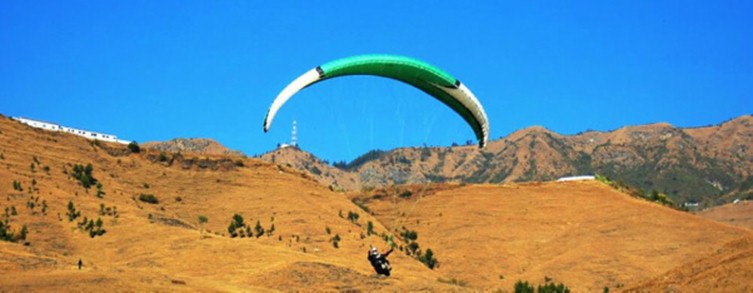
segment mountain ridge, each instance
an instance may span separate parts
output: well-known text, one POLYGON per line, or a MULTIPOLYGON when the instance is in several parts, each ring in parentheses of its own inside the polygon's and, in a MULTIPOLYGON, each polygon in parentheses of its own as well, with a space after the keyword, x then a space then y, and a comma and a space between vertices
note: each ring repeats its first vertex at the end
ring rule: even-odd
POLYGON ((370 188, 388 185, 431 182, 490 183, 548 181, 567 176, 597 173, 639 188, 646 194, 654 190, 665 193, 679 205, 688 202, 700 202, 706 207, 728 202, 736 198, 753 198, 753 189, 748 182, 753 182, 753 115, 745 115, 711 126, 680 128, 664 122, 633 126, 626 126, 610 131, 586 131, 571 135, 562 135, 541 126, 533 126, 516 131, 505 137, 490 141, 486 148, 480 150, 473 146, 433 147, 404 147, 387 151, 373 150, 346 164, 331 165, 298 148, 276 149, 260 156, 267 161, 294 166, 309 173, 324 184, 346 189, 370 188), (296 152, 303 152, 309 155, 291 155, 296 152))

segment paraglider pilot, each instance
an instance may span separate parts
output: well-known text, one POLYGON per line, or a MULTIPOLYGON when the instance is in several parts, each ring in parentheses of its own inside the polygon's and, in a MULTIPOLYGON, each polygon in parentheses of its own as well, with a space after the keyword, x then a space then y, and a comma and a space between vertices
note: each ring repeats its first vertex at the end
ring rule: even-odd
POLYGON ((378 275, 381 274, 381 275, 390 276, 391 268, 390 264, 386 257, 393 251, 393 247, 383 254, 379 253, 376 247, 371 247, 368 254, 368 259, 378 275))

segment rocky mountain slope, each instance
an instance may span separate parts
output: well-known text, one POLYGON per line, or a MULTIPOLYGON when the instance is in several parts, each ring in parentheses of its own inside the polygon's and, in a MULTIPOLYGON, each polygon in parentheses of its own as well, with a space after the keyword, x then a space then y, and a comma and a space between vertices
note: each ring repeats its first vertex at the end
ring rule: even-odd
POLYGON ((431 182, 495 183, 516 182, 547 181, 565 176, 597 173, 643 190, 646 195, 653 191, 667 194, 678 205, 688 202, 700 202, 705 208, 739 198, 753 198, 753 116, 747 115, 713 126, 693 128, 677 128, 665 123, 626 127, 608 132, 589 131, 570 136, 560 135, 541 127, 532 127, 515 132, 506 137, 490 142, 487 148, 480 150, 473 146, 401 148, 390 151, 372 151, 346 165, 328 166, 309 154, 291 154, 300 150, 292 149, 277 150, 261 157, 271 162, 272 155, 277 163, 286 164, 306 170, 323 183, 337 185, 349 189, 397 184, 431 182))
POLYGON ((176 138, 169 141, 163 142, 147 142, 142 144, 141 146, 148 149, 152 149, 165 152, 173 152, 171 153, 186 152, 213 155, 242 155, 242 152, 231 150, 212 139, 202 138, 176 138))

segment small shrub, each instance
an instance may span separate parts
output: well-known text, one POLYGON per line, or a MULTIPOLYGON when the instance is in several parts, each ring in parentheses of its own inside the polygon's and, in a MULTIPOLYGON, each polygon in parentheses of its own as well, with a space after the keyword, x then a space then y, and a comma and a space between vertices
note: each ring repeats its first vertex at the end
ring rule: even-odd
POLYGON ((198 218, 198 223, 202 225, 208 222, 208 218, 207 217, 203 215, 199 215, 198 218))
POLYGON ((103 198, 105 194, 105 193, 102 188, 103 188, 103 186, 100 182, 96 183, 96 189, 97 189, 96 193, 96 197, 101 198, 103 198))
POLYGON ((332 243, 334 248, 339 248, 339 242, 341 239, 339 235, 340 234, 336 234, 332 239, 331 237, 331 241, 332 243))
POLYGON ((72 201, 69 201, 67 208, 68 210, 66 214, 68 217, 70 222, 74 221, 76 218, 80 217, 80 211, 77 211, 72 201))
POLYGON ((140 193, 139 199, 140 201, 152 204, 158 204, 159 202, 158 198, 152 194, 146 194, 142 193, 141 195, 140 193))
POLYGON ((412 192, 408 190, 405 191, 399 194, 399 197, 404 198, 408 198, 412 196, 412 192))
POLYGON ((359 218, 360 217, 358 213, 350 211, 349 211, 348 215, 348 219, 352 222, 356 224, 359 218))

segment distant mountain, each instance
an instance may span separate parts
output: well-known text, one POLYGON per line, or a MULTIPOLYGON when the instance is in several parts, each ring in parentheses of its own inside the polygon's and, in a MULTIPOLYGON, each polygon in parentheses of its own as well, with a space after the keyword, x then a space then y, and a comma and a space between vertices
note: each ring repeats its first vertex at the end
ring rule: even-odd
POLYGON ((174 153, 183 152, 211 155, 244 155, 239 151, 231 150, 213 139, 199 138, 177 138, 164 142, 148 142, 141 145, 142 147, 155 150, 174 153))
POLYGON ((640 188, 645 194, 653 191, 665 193, 676 203, 699 202, 704 206, 712 206, 738 198, 753 198, 753 116, 747 115, 713 126, 690 128, 678 128, 666 123, 624 127, 610 132, 588 131, 574 135, 561 135, 539 126, 523 129, 498 140, 491 141, 483 151, 474 146, 401 148, 389 151, 372 151, 347 164, 338 164, 339 169, 326 164, 312 155, 296 149, 277 150, 263 155, 264 159, 308 171, 321 182, 349 189, 397 184, 431 182, 497 183, 510 182, 546 181, 565 176, 597 173, 628 185, 640 188))

